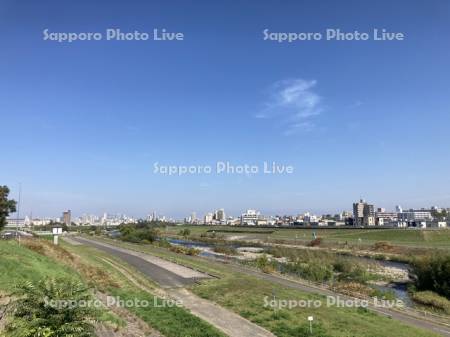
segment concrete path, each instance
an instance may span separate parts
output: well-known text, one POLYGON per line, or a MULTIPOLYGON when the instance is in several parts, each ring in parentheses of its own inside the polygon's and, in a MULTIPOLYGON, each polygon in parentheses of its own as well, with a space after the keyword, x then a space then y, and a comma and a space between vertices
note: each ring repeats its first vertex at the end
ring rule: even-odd
POLYGON ((79 237, 74 237, 70 240, 97 248, 121 259, 137 269, 164 288, 181 287, 195 283, 199 279, 209 278, 210 276, 180 265, 146 254, 126 249, 101 242, 79 237))
POLYGON ((180 300, 183 306, 187 309, 194 315, 202 319, 231 337, 274 337, 276 336, 263 328, 220 306, 207 300, 203 299, 183 288, 177 288, 161 290, 148 288, 145 284, 141 282, 130 272, 109 259, 103 259, 108 263, 137 287, 142 290, 153 294, 164 298, 170 298, 174 300, 180 300))
POLYGON ((272 333, 261 327, 245 319, 240 316, 209 301, 201 298, 185 289, 180 288, 169 290, 168 293, 171 297, 182 301, 184 307, 188 308, 191 312, 193 314, 206 321, 231 337, 276 337, 272 333))

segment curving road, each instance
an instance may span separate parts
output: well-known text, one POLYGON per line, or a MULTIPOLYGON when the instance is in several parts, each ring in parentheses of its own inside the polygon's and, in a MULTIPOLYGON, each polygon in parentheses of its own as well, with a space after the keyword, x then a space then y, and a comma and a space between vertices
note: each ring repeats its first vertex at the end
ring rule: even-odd
POLYGON ((131 265, 157 283, 160 287, 167 288, 181 287, 195 283, 198 280, 204 278, 209 278, 209 276, 186 267, 146 254, 122 248, 112 245, 97 241, 79 237, 73 237, 68 240, 87 245, 96 248, 121 259, 131 265))

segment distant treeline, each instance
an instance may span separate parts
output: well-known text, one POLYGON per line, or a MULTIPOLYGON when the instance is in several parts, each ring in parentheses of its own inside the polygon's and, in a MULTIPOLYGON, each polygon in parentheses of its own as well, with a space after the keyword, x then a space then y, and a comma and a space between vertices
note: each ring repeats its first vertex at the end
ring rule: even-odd
POLYGON ((134 243, 147 242, 151 243, 158 239, 160 233, 160 229, 167 225, 167 223, 158 221, 139 221, 138 223, 132 224, 123 224, 119 226, 119 230, 121 234, 121 239, 124 241, 132 242, 134 243))
POLYGON ((237 230, 219 229, 218 230, 210 229, 211 230, 207 230, 207 232, 226 233, 240 233, 267 234, 272 234, 276 231, 272 230, 245 230, 247 229, 237 230))

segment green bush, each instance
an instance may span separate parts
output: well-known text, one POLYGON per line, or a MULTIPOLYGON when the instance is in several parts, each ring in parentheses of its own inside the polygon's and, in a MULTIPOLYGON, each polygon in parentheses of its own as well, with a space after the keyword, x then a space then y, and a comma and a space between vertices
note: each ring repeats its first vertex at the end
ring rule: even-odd
POLYGON ((374 278, 374 276, 367 271, 363 266, 356 264, 355 264, 348 268, 346 267, 344 271, 338 275, 338 279, 341 281, 350 281, 357 282, 363 284, 365 284, 370 280, 374 278))
POLYGON ((213 249, 214 252, 223 254, 228 255, 238 255, 238 252, 234 247, 226 245, 215 245, 213 249))
POLYGON ((414 259, 411 264, 411 273, 414 280, 415 287, 419 290, 428 290, 433 291, 449 299, 450 299, 450 254, 438 253, 419 258, 414 259))
POLYGON ((412 293, 412 297, 413 301, 419 304, 431 307, 450 315, 450 301, 447 299, 433 292, 429 291, 424 291, 422 292, 416 292, 412 293))
POLYGON ((275 270, 275 266, 274 262, 270 261, 266 254, 263 254, 263 255, 257 258, 256 261, 256 266, 262 271, 266 273, 270 273, 274 271, 275 270))
POLYGON ((143 242, 152 243, 157 239, 158 235, 159 234, 157 230, 153 228, 149 229, 145 228, 141 228, 137 229, 133 229, 129 231, 127 231, 121 237, 123 241, 126 241, 134 243, 138 243, 143 242))
POLYGON ((13 318, 11 322, 6 326, 6 330, 11 337, 45 337, 49 336, 66 337, 86 337, 95 336, 93 323, 98 315, 98 311, 91 306, 83 305, 54 305, 68 302, 61 301, 75 301, 72 303, 81 303, 81 301, 92 301, 92 298, 84 285, 78 281, 63 279, 49 279, 37 282, 36 284, 28 281, 18 286, 15 295, 18 299, 9 306, 7 311, 13 318))
POLYGON ((179 235, 185 238, 189 237, 189 236, 191 233, 190 229, 186 228, 181 230, 180 230, 178 234, 179 235))
POLYGON ((319 263, 319 261, 312 262, 306 263, 298 261, 294 263, 288 263, 285 267, 285 271, 295 274, 305 279, 318 282, 324 282, 333 279, 333 270, 331 265, 327 264, 319 263))
POLYGON ((158 242, 158 246, 165 248, 169 248, 171 245, 169 241, 165 238, 161 238, 158 242))

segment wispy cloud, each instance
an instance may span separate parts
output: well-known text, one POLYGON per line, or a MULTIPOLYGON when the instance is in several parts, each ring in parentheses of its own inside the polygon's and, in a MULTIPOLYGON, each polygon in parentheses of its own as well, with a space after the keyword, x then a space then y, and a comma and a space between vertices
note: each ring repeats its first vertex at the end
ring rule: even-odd
POLYGON ((359 100, 357 100, 355 101, 348 106, 348 108, 357 108, 363 105, 363 102, 359 100))
POLYGON ((265 105, 265 109, 255 116, 257 118, 271 119, 278 118, 284 126, 284 135, 291 135, 303 131, 310 131, 314 129, 315 125, 313 117, 318 115, 323 111, 322 102, 322 97, 315 92, 316 80, 292 79, 275 82, 270 89, 269 97, 265 105))

